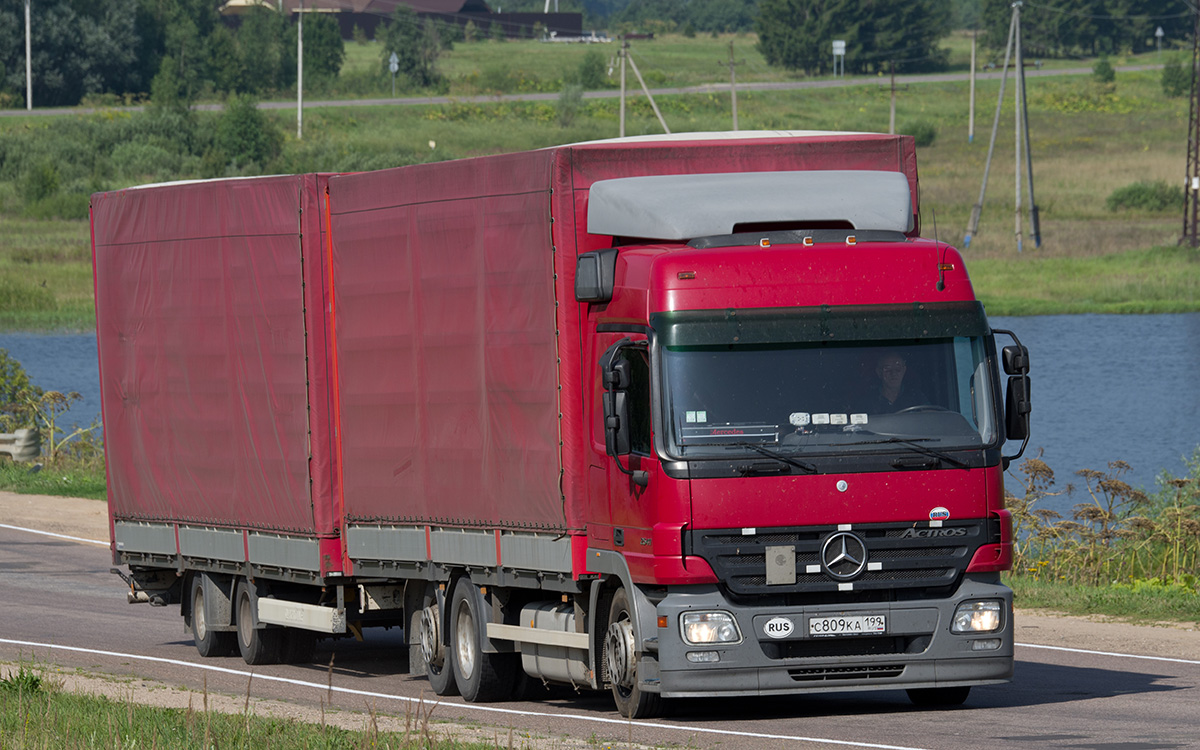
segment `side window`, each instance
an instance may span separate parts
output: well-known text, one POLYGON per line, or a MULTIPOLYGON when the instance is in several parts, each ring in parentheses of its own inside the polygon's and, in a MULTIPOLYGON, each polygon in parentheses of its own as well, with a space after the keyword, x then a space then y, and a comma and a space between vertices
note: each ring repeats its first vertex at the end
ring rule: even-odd
POLYGON ((650 382, 649 364, 646 351, 641 348, 627 348, 622 351, 621 357, 630 363, 630 387, 628 393, 628 403, 632 425, 631 436, 631 447, 634 452, 647 455, 652 454, 651 423, 650 382))

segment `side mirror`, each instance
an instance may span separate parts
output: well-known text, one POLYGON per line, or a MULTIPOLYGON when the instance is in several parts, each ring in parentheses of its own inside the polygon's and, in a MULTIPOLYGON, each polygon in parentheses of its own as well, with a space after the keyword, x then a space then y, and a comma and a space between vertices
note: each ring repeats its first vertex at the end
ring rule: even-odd
POLYGON ((1029 436, 1029 427, 1031 407, 1030 388, 1030 378, 1026 375, 1015 375, 1008 378, 1005 409, 1006 435, 1009 440, 1026 440, 1029 436))
POLYGON ((1005 346, 1002 351, 1003 366, 1006 374, 1011 375, 1028 375, 1030 368, 1029 356, 1027 348, 1022 345, 1013 345, 1005 346))
POLYGON ((629 362, 619 356, 620 350, 630 343, 628 338, 624 338, 612 346, 600 359, 601 381, 605 392, 602 397, 603 412, 606 446, 606 452, 611 456, 622 456, 631 454, 631 429, 627 391, 631 382, 631 367, 629 362))
POLYGON ((575 282, 575 297, 577 302, 593 302, 602 303, 611 301, 614 293, 615 283, 615 268, 618 252, 616 248, 586 252, 577 258, 575 282))

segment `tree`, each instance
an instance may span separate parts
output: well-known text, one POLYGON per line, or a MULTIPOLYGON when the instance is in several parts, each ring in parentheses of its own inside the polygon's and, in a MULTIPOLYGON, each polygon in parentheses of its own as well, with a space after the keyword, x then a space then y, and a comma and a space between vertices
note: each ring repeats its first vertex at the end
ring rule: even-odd
POLYGON ((402 5, 397 8, 391 19, 378 30, 376 36, 381 42, 381 65, 384 75, 391 75, 388 66, 390 57, 393 53, 397 56, 400 74, 405 76, 414 87, 429 87, 441 82, 441 77, 435 66, 440 51, 438 40, 429 34, 425 26, 411 8, 402 5))
MULTIPOLYGON (((84 95, 144 90, 149 82, 139 61, 139 17, 135 3, 119 0, 95 0, 91 2, 73 2, 69 0, 43 0, 31 6, 32 59, 34 102, 40 105, 75 105, 84 95)), ((24 92, 26 87, 25 76, 24 9, 22 3, 8 2, 0 12, 0 65, 7 73, 3 88, 24 92)))
POLYGON ((832 40, 839 39, 846 42, 846 70, 858 72, 884 71, 894 62, 907 70, 936 69, 945 66, 945 52, 938 50, 938 42, 950 32, 951 12, 949 0, 913 0, 903 3, 894 3, 883 0, 763 0, 758 19, 759 48, 769 64, 793 70, 802 70, 810 75, 828 72, 832 69, 832 40))
POLYGON ((320 77, 336 78, 339 73, 345 58, 345 49, 337 21, 329 14, 305 14, 303 34, 304 71, 306 76, 310 74, 320 77))

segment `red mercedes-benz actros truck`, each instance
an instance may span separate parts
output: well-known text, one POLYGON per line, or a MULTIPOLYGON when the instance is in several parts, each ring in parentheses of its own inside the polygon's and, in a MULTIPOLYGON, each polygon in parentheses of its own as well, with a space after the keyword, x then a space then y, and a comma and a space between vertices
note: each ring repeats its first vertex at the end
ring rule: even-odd
POLYGON ((510 696, 523 677, 611 692, 622 716, 651 717, 671 698, 904 688, 916 703, 961 704, 971 686, 1008 681, 1014 668, 1011 593, 999 577, 1011 564, 1011 529, 1003 498, 1004 441, 1028 441, 1028 354, 1011 333, 991 330, 956 249, 919 236, 918 181, 912 138, 872 134, 746 132, 620 139, 379 171, 175 183, 97 194, 91 201, 97 320, 114 562, 128 567, 129 601, 178 605, 202 655, 240 654, 250 664, 311 659, 315 641, 381 625, 405 628, 410 671, 427 675, 434 691, 486 702, 510 696), (998 350, 996 332, 1014 340, 998 350))

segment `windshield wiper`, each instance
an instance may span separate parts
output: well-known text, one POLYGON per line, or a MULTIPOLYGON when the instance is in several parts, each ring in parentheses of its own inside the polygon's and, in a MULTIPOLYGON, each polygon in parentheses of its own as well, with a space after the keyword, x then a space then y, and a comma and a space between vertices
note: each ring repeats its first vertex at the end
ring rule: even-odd
POLYGON ((958 468, 969 469, 969 465, 953 457, 947 453, 922 445, 919 441, 927 441, 933 438, 916 438, 912 439, 896 437, 891 437, 884 439, 864 442, 855 444, 896 444, 905 445, 920 454, 946 462, 958 468))
MULTIPOLYGON (((800 469, 811 474, 817 473, 817 468, 812 465, 767 448, 759 444, 742 441, 728 444, 734 446, 748 448, 770 458, 783 463, 800 469)), ((753 466, 743 468, 747 468, 747 473, 758 473, 758 470, 754 470, 753 466)))

